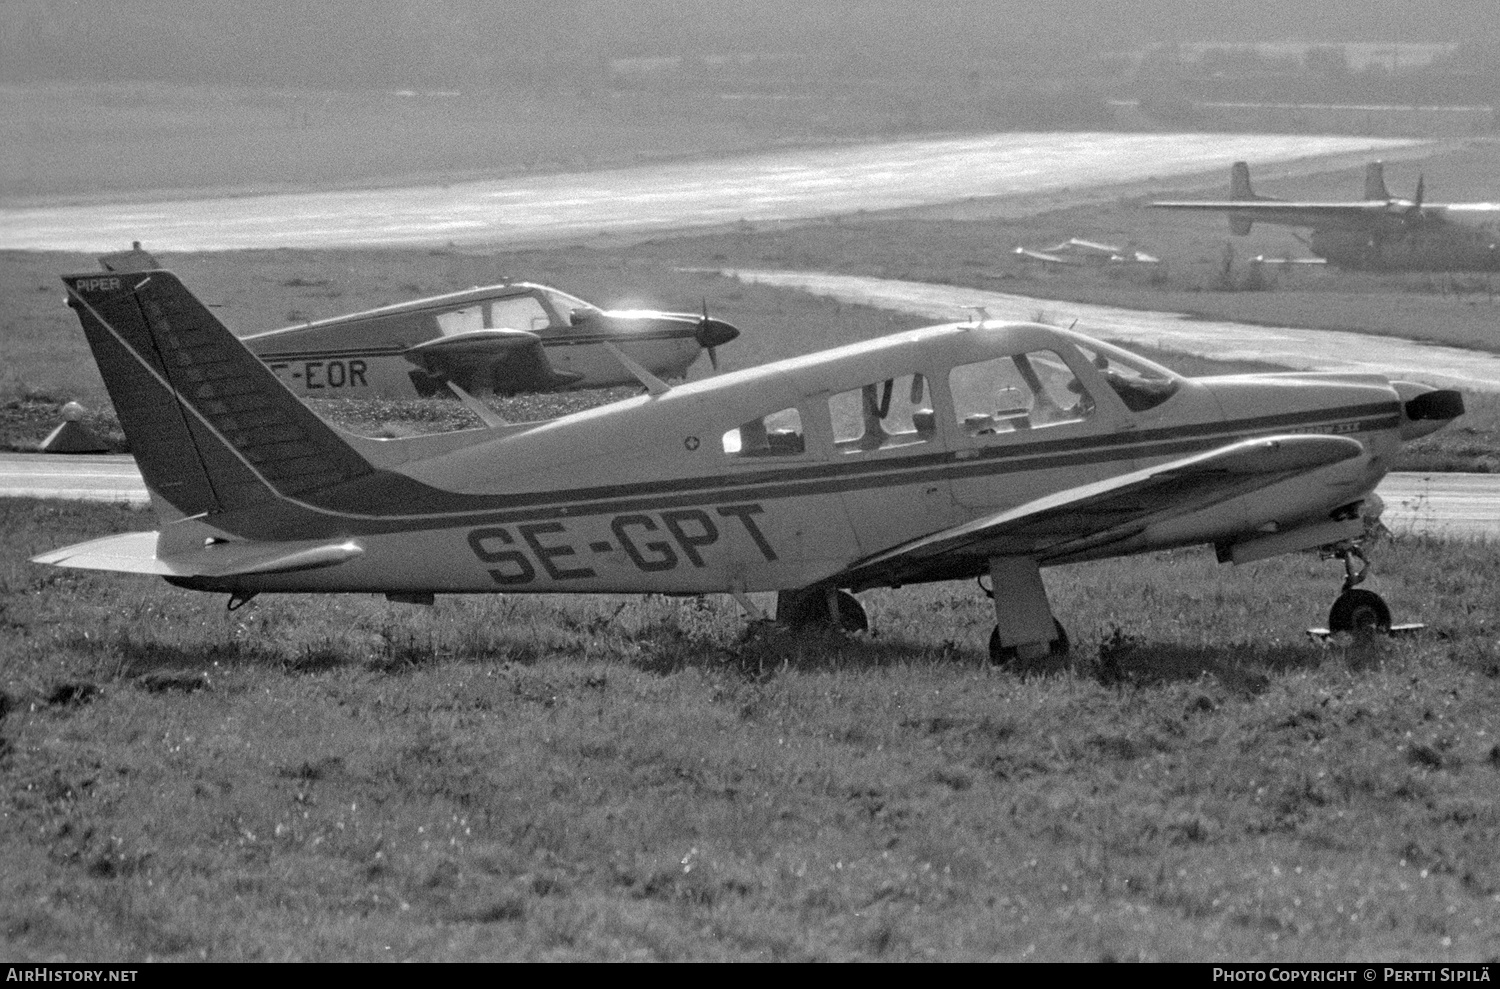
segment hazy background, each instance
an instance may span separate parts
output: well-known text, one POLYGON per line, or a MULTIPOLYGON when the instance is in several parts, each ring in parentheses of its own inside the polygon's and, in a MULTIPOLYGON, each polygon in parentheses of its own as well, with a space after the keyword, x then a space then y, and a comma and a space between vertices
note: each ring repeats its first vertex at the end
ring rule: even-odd
POLYGON ((1406 43, 1459 42, 1477 52, 1490 50, 1500 25, 1500 5, 1462 0, 1317 4, 1276 0, 1136 0, 1122 3, 1016 0, 757 0, 751 3, 714 0, 321 0, 137 0, 109 5, 83 0, 6 0, 0 36, 0 79, 7 81, 128 79, 283 86, 387 87, 552 84, 603 78, 611 59, 667 57, 801 57, 837 70, 861 65, 916 66, 941 74, 961 73, 976 62, 1002 61, 1024 71, 1070 71, 1076 62, 1164 43, 1277 41, 1406 43))
POLYGON ((175 194, 176 190, 296 188, 589 169, 669 158, 928 133, 1021 130, 1225 130, 1420 136, 1493 133, 1500 93, 1500 4, 1440 0, 1325 4, 1202 0, 1138 0, 1126 3, 1019 0, 758 0, 752 3, 711 0, 323 0, 135 0, 111 5, 79 0, 5 0, 0 10, 0 205, 64 196, 175 194))

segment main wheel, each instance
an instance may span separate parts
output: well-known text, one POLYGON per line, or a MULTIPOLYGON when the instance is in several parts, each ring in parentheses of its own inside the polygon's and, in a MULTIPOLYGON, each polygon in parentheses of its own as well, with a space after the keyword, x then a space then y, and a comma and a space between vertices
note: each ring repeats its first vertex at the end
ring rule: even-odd
MULTIPOLYGON (((823 588, 794 591, 783 591, 778 594, 776 620, 791 627, 818 625, 832 625, 832 619, 823 588)), ((836 595, 836 605, 838 613, 838 627, 847 632, 858 632, 867 631, 869 627, 868 616, 863 606, 853 594, 845 590, 837 590, 836 595)))
MULTIPOLYGON (((997 665, 1004 666, 1014 663, 1018 657, 1016 647, 1002 647, 1000 643, 1000 633, 997 625, 992 631, 989 641, 989 654, 991 662, 997 665)), ((1054 618, 1054 625, 1056 636, 1049 645, 1049 655, 1055 657, 1066 656, 1070 650, 1070 642, 1066 630, 1058 620, 1054 618)))
POLYGON ((1331 633, 1347 632, 1357 636, 1389 633, 1391 626, 1391 614, 1388 606, 1378 594, 1367 590, 1352 589, 1342 593, 1335 601, 1329 613, 1328 626, 1331 633))

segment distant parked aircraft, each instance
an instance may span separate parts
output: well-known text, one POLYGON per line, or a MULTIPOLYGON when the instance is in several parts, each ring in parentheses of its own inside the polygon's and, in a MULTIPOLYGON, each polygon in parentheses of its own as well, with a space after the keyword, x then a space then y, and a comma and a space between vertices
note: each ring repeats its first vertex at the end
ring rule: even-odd
POLYGON ((1070 239, 1052 247, 1041 249, 1033 249, 1018 245, 1013 252, 1024 260, 1031 260, 1045 263, 1087 266, 1114 264, 1159 264, 1161 259, 1147 253, 1134 249, 1133 245, 1118 246, 1076 238, 1070 239))
POLYGON ((1233 164, 1228 201, 1160 201, 1152 204, 1156 208, 1226 212, 1232 234, 1248 235, 1255 221, 1313 228, 1305 243, 1314 253, 1343 268, 1394 271, 1500 271, 1500 203, 1423 204, 1424 184, 1420 176, 1412 200, 1393 198, 1385 185, 1382 162, 1367 165, 1364 200, 1347 202, 1285 201, 1254 194, 1246 162, 1233 164))
MULTIPOLYGON (((523 281, 455 292, 242 337, 243 343, 301 397, 413 398, 443 393, 450 383, 467 392, 510 394, 634 384, 637 380, 619 355, 659 378, 682 378, 703 350, 717 368, 716 348, 737 338, 739 330, 722 320, 702 315, 641 310, 605 310, 556 289, 523 281)), ((131 251, 101 256, 98 262, 109 272, 139 273, 160 268, 155 258, 135 243, 131 251)))

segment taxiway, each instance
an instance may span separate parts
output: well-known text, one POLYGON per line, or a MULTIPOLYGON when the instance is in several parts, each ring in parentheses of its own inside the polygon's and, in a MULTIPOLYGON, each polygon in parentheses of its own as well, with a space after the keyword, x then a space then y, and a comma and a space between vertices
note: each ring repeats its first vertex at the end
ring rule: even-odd
POLYGON ((437 185, 128 203, 0 209, 0 250, 116 251, 139 239, 155 252, 180 251, 447 244, 512 246, 552 240, 627 235, 939 205, 975 198, 1030 197, 1055 209, 1059 192, 1078 202, 1108 198, 1085 190, 1227 168, 1233 160, 1250 157, 1259 163, 1374 151, 1419 143, 1412 140, 1310 135, 1101 133, 1009 133, 790 150, 745 156, 592 172, 533 176, 437 185))

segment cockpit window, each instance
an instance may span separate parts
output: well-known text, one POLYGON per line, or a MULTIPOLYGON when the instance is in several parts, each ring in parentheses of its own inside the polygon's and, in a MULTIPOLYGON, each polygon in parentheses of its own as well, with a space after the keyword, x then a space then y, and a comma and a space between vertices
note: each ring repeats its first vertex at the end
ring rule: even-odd
POLYGON ((1110 387, 1131 411, 1141 412, 1156 408, 1177 393, 1181 384, 1180 378, 1168 370, 1119 348, 1095 342, 1086 343, 1079 341, 1075 343, 1084 355, 1099 371, 1110 387))
POLYGON ((464 308, 438 313, 437 320, 441 333, 446 336, 486 329, 501 328, 529 330, 537 330, 550 326, 552 321, 538 299, 530 294, 474 303, 464 308))
POLYGON ((957 422, 962 432, 970 436, 987 436, 1078 422, 1092 414, 1096 404, 1059 354, 1049 350, 1039 350, 953 367, 949 380, 957 422))
POLYGON ((829 405, 836 449, 844 453, 853 453, 906 446, 930 441, 936 434, 936 422, 926 378, 921 374, 912 374, 876 382, 832 396, 829 405))

